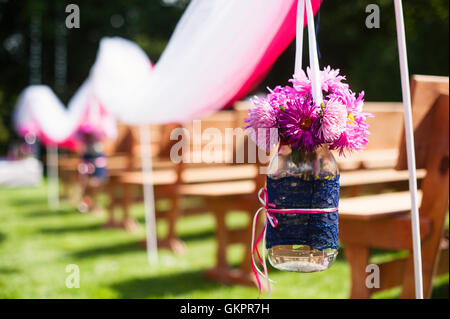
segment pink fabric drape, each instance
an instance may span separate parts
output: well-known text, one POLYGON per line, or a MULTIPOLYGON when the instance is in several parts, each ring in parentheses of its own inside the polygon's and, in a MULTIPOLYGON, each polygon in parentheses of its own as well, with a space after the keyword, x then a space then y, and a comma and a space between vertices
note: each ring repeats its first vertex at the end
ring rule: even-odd
MULTIPOLYGON (((251 77, 243 84, 241 89, 237 93, 230 101, 228 104, 229 107, 234 102, 243 98, 255 87, 261 82, 277 59, 295 38, 296 30, 297 1, 291 4, 291 8, 279 31, 255 69, 251 77)), ((323 0, 312 0, 313 9, 315 14, 317 13, 323 0)), ((306 27, 307 21, 306 12, 305 11, 304 24, 306 27)))

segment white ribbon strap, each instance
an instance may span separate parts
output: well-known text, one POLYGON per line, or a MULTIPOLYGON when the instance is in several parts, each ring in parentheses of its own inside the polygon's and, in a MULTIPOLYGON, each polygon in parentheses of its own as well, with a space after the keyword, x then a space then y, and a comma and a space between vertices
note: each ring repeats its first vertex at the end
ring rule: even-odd
POLYGON ((305 5, 305 1, 303 0, 298 0, 297 14, 297 18, 296 41, 296 47, 295 66, 294 75, 302 69, 302 61, 303 45, 304 23, 305 5))
POLYGON ((312 7, 311 0, 306 0, 306 7, 308 27, 309 43, 309 56, 311 72, 312 92, 313 98, 316 103, 320 105, 323 101, 323 98, 321 86, 321 77, 319 63, 318 59, 316 38, 315 34, 314 21, 314 16, 312 7))

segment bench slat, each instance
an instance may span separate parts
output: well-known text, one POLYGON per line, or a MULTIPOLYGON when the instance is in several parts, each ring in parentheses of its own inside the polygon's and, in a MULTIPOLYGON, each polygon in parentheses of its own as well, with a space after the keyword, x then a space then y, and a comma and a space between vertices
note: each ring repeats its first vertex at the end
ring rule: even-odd
MULTIPOLYGON (((376 195, 362 196, 358 197, 341 199, 339 205, 339 213, 341 218, 345 218, 362 219, 366 220, 370 219, 386 217, 405 213, 409 211, 411 207, 410 196, 409 190, 404 192, 388 193, 376 195)), ((420 191, 419 194, 419 203, 421 200, 422 194, 420 191)))
MULTIPOLYGON (((399 171, 392 169, 377 169, 375 170, 361 170, 345 172, 345 171, 341 173, 340 184, 342 187, 346 187, 359 185, 363 185, 383 183, 403 181, 407 181, 409 177, 409 173, 407 170, 403 171, 399 171)), ((422 169, 417 171, 417 178, 422 179, 425 175, 426 171, 422 169)))

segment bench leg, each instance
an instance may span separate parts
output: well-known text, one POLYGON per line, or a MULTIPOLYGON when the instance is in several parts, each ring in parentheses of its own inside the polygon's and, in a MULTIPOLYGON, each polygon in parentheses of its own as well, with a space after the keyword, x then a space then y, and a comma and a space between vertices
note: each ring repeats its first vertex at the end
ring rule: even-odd
POLYGON ((115 192, 116 188, 116 184, 110 180, 109 180, 106 185, 106 192, 108 197, 107 212, 107 221, 104 227, 108 228, 117 226, 116 225, 114 214, 115 210, 117 201, 118 200, 115 192))
POLYGON ((215 207, 214 211, 216 222, 216 236, 217 248, 216 252, 217 260, 217 268, 222 268, 224 269, 228 267, 227 257, 226 255, 228 243, 227 229, 225 217, 225 212, 219 207, 215 207))
POLYGON ((180 197, 175 190, 171 192, 170 199, 172 205, 171 209, 167 212, 168 233, 166 239, 160 241, 158 244, 161 248, 166 248, 172 251, 177 254, 181 254, 185 253, 186 249, 186 245, 178 237, 176 228, 179 217, 180 207, 180 197))
MULTIPOLYGON (((434 231, 437 233, 432 235, 438 239, 433 242, 429 239, 422 243, 422 267, 423 289, 424 298, 430 299, 432 294, 433 286, 433 281, 438 271, 441 239, 444 236, 439 237, 443 232, 434 231)), ((414 257, 412 251, 407 261, 403 276, 403 284, 401 298, 404 299, 412 299, 416 298, 415 289, 414 262, 414 257)))
POLYGON ((369 247, 365 246, 347 245, 344 250, 345 256, 350 266, 351 274, 351 290, 350 299, 365 299, 370 298, 370 290, 366 286, 365 279, 366 281, 367 274, 365 270, 369 262, 369 258, 370 254, 369 247))
POLYGON ((252 261, 251 241, 252 237, 252 229, 253 213, 249 213, 249 221, 247 226, 245 227, 246 231, 245 230, 245 235, 242 239, 242 244, 245 246, 243 259, 240 266, 240 269, 244 272, 251 274, 253 274, 251 265, 252 261))
POLYGON ((126 230, 130 232, 133 232, 137 230, 138 224, 133 218, 130 213, 130 204, 131 204, 133 200, 132 187, 131 185, 124 184, 123 187, 123 196, 121 202, 122 210, 123 214, 123 218, 120 226, 126 230))
MULTIPOLYGON (((256 280, 251 269, 251 250, 250 246, 251 234, 251 222, 249 222, 249 226, 245 229, 245 235, 240 237, 237 239, 232 235, 236 235, 227 228, 225 220, 226 212, 226 207, 232 205, 224 205, 223 201, 218 201, 217 204, 208 203, 208 207, 214 208, 214 214, 216 221, 216 241, 217 245, 216 249, 217 259, 215 267, 204 272, 204 274, 207 279, 220 282, 226 284, 256 287, 256 280), (237 243, 245 245, 245 254, 239 268, 231 268, 227 260, 227 248, 230 243, 237 243)), ((263 291, 268 289, 265 284, 265 281, 261 281, 263 291)))
POLYGON ((223 209, 220 205, 215 205, 215 201, 207 201, 207 206, 213 209, 215 221, 216 221, 215 238, 216 236, 216 265, 211 269, 205 270, 204 275, 207 279, 220 282, 227 284, 231 283, 228 277, 228 271, 229 271, 226 253, 227 249, 228 242, 227 237, 227 230, 225 220, 225 213, 223 209))

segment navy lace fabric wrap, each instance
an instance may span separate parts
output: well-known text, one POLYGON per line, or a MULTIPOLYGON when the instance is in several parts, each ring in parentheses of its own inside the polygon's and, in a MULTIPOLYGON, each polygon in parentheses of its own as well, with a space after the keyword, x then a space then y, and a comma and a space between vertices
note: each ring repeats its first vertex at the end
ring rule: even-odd
MULTIPOLYGON (((278 221, 278 227, 274 228, 267 222, 266 247, 270 248, 277 245, 308 245, 316 249, 321 250, 329 248, 338 249, 338 211, 330 213, 317 213, 313 214, 301 213, 273 213, 278 221)), ((301 179, 298 177, 286 177, 278 179, 267 178, 267 185, 268 199, 270 204, 274 204, 276 209, 313 208, 333 208, 338 206, 339 198, 339 176, 328 179, 312 180, 312 181, 301 179)))
POLYGON ((90 177, 94 177, 99 179, 102 181, 106 179, 107 177, 107 170, 106 166, 102 165, 98 165, 99 159, 101 163, 102 162, 106 161, 105 155, 101 152, 96 153, 94 152, 84 152, 82 156, 82 159, 84 163, 89 165, 89 164, 93 166, 93 171, 87 175, 90 177))

